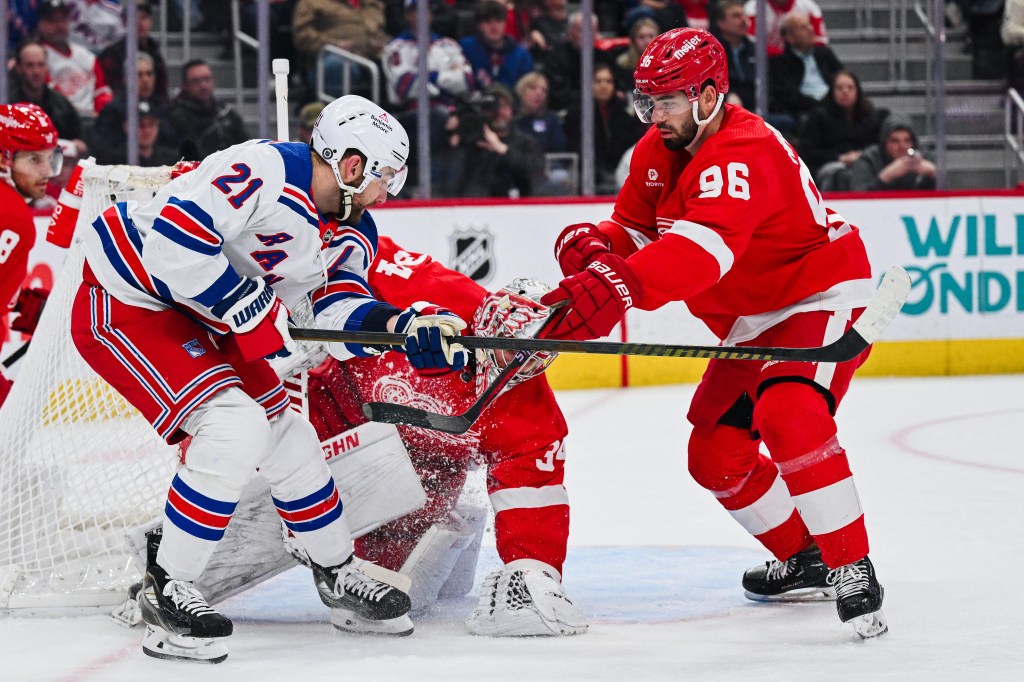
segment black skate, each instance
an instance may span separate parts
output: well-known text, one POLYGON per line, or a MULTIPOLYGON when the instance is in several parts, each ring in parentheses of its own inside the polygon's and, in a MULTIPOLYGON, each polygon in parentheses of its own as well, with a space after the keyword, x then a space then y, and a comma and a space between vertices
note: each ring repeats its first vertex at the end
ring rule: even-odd
POLYGON ((147 570, 138 599, 142 619, 148 626, 143 641, 143 652, 150 656, 163 659, 218 663, 227 658, 227 647, 220 639, 231 635, 233 630, 232 622, 212 609, 190 581, 171 580, 159 565, 151 565, 147 570))
POLYGON ((375 565, 352 556, 341 565, 325 568, 313 563, 312 567, 315 584, 321 599, 331 610, 330 620, 338 630, 359 634, 378 634, 404 636, 413 633, 413 623, 407 614, 412 606, 409 595, 388 582, 371 577, 374 569, 383 570, 375 565))
POLYGON ((820 549, 812 547, 795 554, 785 561, 772 560, 761 566, 749 569, 743 575, 742 584, 747 598, 757 601, 828 601, 836 598, 835 588, 828 582, 829 568, 822 562, 820 549))
POLYGON ((883 587, 878 583, 873 566, 866 555, 863 559, 834 569, 828 574, 827 583, 835 587, 837 596, 837 611, 842 622, 851 623, 858 635, 865 639, 879 636, 888 631, 887 623, 881 610, 884 593, 883 587))

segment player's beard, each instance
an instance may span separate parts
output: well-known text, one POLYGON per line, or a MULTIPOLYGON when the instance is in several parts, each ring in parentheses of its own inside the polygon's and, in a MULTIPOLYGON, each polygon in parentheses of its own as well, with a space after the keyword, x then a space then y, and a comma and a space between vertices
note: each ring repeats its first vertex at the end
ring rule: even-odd
POLYGON ((689 119, 684 119, 677 128, 666 122, 657 125, 658 130, 670 132, 671 136, 662 138, 664 145, 671 151, 678 151, 686 148, 695 139, 698 128, 691 115, 689 119))
MULTIPOLYGON (((349 215, 342 223, 348 225, 353 226, 359 223, 368 205, 361 201, 361 194, 353 194, 351 201, 351 209, 349 215)), ((338 215, 343 215, 345 207, 343 203, 339 204, 340 211, 338 215)))

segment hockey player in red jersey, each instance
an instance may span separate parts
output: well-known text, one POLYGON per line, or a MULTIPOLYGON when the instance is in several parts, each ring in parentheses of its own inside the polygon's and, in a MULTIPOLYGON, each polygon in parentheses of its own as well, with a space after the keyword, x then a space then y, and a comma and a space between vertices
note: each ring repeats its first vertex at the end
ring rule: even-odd
MULTIPOLYGON (((475 534, 462 507, 456 508, 471 463, 482 460, 487 466, 487 489, 494 512, 497 550, 505 566, 484 579, 479 605, 465 622, 473 634, 497 636, 572 635, 587 631, 584 615, 566 597, 560 583, 569 527, 569 501, 563 483, 565 421, 542 372, 553 358, 544 354, 526 366, 466 435, 456 435, 410 427, 398 427, 427 495, 427 505, 356 540, 357 555, 412 577, 414 604, 453 593, 451 570, 462 552, 472 554, 468 575, 471 582, 477 548, 463 549, 475 534)), ((546 316, 546 308, 535 301, 550 288, 532 280, 517 280, 492 295, 470 279, 441 265, 427 255, 408 252, 383 236, 368 276, 376 296, 402 306, 425 296, 473 323, 476 334, 492 336, 530 335, 546 316)), ((418 405, 447 413, 462 413, 476 399, 477 391, 472 378, 455 372, 435 379, 418 376, 394 352, 376 358, 332 359, 309 373, 309 415, 322 441, 365 422, 360 407, 366 401, 387 401, 418 405)), ((481 361, 476 384, 487 383, 500 369, 501 360, 489 353, 481 361)), ((476 512, 475 520, 482 524, 484 516, 476 512)))
MULTIPOLYGON (((635 73, 634 106, 641 119, 654 124, 637 146, 610 221, 569 226, 554 247, 565 278, 542 302, 570 301, 572 308, 550 335, 555 338, 590 339, 608 334, 629 308, 655 309, 670 301, 682 301, 727 345, 811 347, 829 344, 850 327, 872 296, 871 269, 857 229, 826 207, 806 167, 786 140, 759 117, 722 101, 728 90, 726 55, 717 40, 701 29, 676 29, 658 36, 643 53, 635 73)), ((777 558, 744 574, 744 590, 751 599, 836 598, 839 616, 865 638, 882 634, 887 628, 881 610, 883 593, 870 562, 864 517, 845 452, 837 440, 834 416, 854 372, 868 356, 866 352, 845 364, 711 360, 687 413, 693 428, 688 447, 690 475, 777 558), (771 457, 758 451, 763 442, 771 457)))
MULTIPOLYGON (((58 134, 48 115, 39 107, 33 104, 20 103, 0 106, 0 188, 0 278, 0 321, 4 320, 10 306, 20 313, 11 328, 28 333, 33 330, 46 294, 34 289, 21 289, 27 274, 28 257, 35 243, 36 229, 27 203, 45 197, 47 182, 60 173, 63 156, 57 148, 58 134)), ((11 383, 0 370, 0 406, 7 396, 11 383)), ((8 330, 0 327, 0 344, 6 339, 8 330)))

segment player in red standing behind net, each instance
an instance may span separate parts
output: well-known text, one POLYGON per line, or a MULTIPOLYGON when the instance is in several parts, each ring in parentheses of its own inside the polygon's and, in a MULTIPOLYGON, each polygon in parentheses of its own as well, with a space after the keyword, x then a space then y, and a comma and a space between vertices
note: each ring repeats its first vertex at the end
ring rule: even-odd
MULTIPOLYGON (((0 106, 0 188, 0 268, 0 317, 6 314, 9 305, 20 314, 11 325, 12 329, 30 334, 35 328, 47 292, 22 288, 27 272, 28 258, 35 242, 36 230, 28 203, 45 197, 47 182, 60 173, 63 157, 57 147, 58 134, 48 115, 39 107, 32 104, 20 103, 0 106)), ((8 394, 11 384, 0 369, 0 406, 8 394)), ((0 328, 0 344, 6 339, 7 331, 0 328)))
MULTIPOLYGON (((543 354, 528 363, 467 434, 455 435, 411 427, 398 428, 428 497, 424 508, 385 525, 356 540, 356 555, 412 577, 414 606, 423 606, 439 596, 460 596, 465 591, 456 588, 459 556, 474 533, 458 503, 470 465, 479 460, 487 466, 487 489, 494 512, 497 550, 505 565, 485 578, 478 605, 465 622, 471 634, 498 636, 579 635, 588 629, 583 613, 566 598, 560 581, 568 537, 569 501, 563 484, 566 423, 542 372, 554 357, 543 354)), ((393 352, 377 358, 338 360, 332 358, 309 374, 309 416, 322 441, 366 422, 360 406, 367 401, 401 402, 448 413, 461 413, 476 399, 477 389, 494 378, 501 367, 501 358, 490 352, 484 356, 475 382, 456 372, 435 378, 419 376, 393 352)), ((465 319, 473 319, 475 334, 490 336, 532 335, 548 313, 536 300, 550 288, 532 280, 519 280, 492 294, 468 278, 441 265, 427 255, 407 252, 386 237, 379 237, 377 256, 369 270, 369 284, 377 295, 400 306, 428 296, 465 319)), ((472 579, 476 556, 469 550, 468 578, 472 579)))
MULTIPOLYGON (((608 222, 568 226, 561 234, 554 249, 566 279, 541 300, 546 304, 567 300, 573 305, 550 337, 587 340, 608 334, 630 307, 653 310, 670 301, 682 301, 727 345, 814 347, 834 342, 859 317, 872 294, 871 268, 857 229, 826 207, 806 167, 787 141, 755 114, 722 102, 728 90, 726 54, 719 42, 703 29, 676 29, 658 36, 643 53, 635 73, 634 105, 641 119, 654 124, 637 146, 628 177, 608 222)), ((867 357, 867 352, 845 363, 711 361, 690 405, 689 471, 776 559, 744 573, 743 586, 751 599, 836 598, 839 616, 865 638, 887 631, 881 610, 883 594, 870 559, 864 517, 845 451, 837 441, 834 415, 854 373, 867 357), (763 442, 772 457, 758 452, 763 442)))

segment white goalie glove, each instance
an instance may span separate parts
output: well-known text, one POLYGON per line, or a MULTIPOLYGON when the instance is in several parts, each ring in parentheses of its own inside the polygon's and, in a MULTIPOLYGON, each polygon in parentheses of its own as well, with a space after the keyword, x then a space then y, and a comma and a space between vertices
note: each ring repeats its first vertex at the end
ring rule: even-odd
MULTIPOLYGON (((489 294, 477 311, 473 320, 474 335, 483 337, 533 338, 550 313, 550 308, 538 302, 542 296, 552 289, 542 281, 528 278, 518 278, 497 291, 489 294)), ((477 377, 477 388, 478 392, 495 379, 515 353, 509 351, 488 349, 476 351, 479 370, 477 377)), ((506 386, 504 390, 544 372, 557 357, 557 353, 538 352, 526 363, 506 386)))

